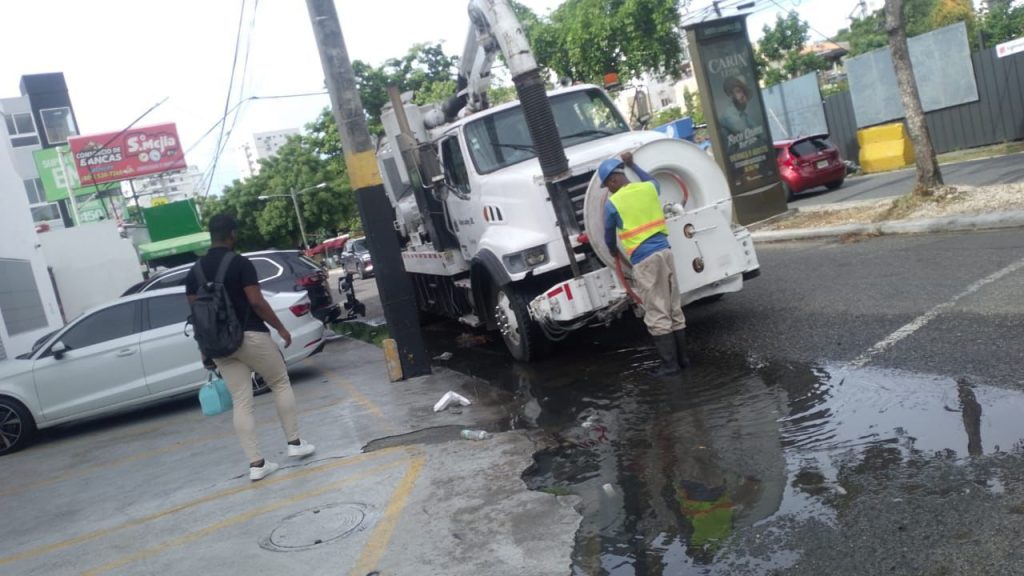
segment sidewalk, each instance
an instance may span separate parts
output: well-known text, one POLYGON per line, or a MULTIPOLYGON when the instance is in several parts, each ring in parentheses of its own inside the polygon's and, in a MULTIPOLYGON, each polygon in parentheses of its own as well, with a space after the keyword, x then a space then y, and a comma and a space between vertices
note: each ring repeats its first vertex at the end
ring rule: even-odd
POLYGON ((538 448, 527 431, 505 431, 515 406, 511 395, 474 379, 438 367, 431 376, 398 383, 388 383, 382 351, 351 339, 339 339, 292 371, 303 436, 317 445, 317 453, 306 462, 287 459, 270 394, 256 399, 261 444, 268 459, 281 463, 283 469, 259 483, 250 483, 229 415, 203 418, 193 398, 47 435, 39 445, 2 459, 0 489, 4 521, 0 529, 0 573, 38 575, 79 574, 346 574, 545 575, 567 571, 580 516, 574 509, 575 499, 528 491, 520 477, 538 448), (455 390, 475 402, 458 413, 434 413, 431 406, 448 390, 455 390), (481 428, 498 433, 483 441, 461 440, 460 429, 481 428))
POLYGON ((1024 185, 1012 184, 979 188, 963 186, 943 188, 934 197, 922 199, 905 196, 863 201, 853 201, 796 208, 770 219, 750 226, 754 240, 760 242, 786 241, 848 236, 874 236, 892 234, 916 234, 940 232, 952 232, 1024 227, 1024 185))

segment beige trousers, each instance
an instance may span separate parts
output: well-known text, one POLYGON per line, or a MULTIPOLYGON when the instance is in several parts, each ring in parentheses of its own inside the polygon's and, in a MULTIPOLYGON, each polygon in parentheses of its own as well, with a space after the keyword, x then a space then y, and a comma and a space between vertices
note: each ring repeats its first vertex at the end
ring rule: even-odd
POLYGON ((633 267, 633 277, 636 290, 643 302, 645 312, 644 319, 645 325, 652 336, 660 336, 684 329, 686 325, 682 309, 677 277, 671 250, 666 249, 651 255, 633 267))
POLYGON ((258 444, 254 412, 251 373, 255 372, 264 378, 273 394, 279 418, 287 441, 299 440, 295 401, 285 363, 278 347, 267 332, 245 331, 242 347, 229 357, 213 359, 230 391, 233 403, 233 421, 243 449, 250 463, 257 462, 262 459, 258 444))

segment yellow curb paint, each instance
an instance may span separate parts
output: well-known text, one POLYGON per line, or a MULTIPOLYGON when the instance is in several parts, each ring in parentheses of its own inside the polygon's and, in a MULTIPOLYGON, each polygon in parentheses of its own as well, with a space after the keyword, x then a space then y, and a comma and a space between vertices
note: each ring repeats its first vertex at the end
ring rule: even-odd
POLYGON ((356 565, 350 572, 350 576, 363 576, 373 571, 377 570, 393 534, 401 513, 405 506, 425 463, 425 456, 419 455, 413 458, 409 468, 394 492, 388 505, 370 536, 368 541, 363 550, 356 565))
POLYGON ((319 488, 301 493, 287 499, 278 501, 241 514, 236 515, 201 529, 167 541, 160 544, 123 557, 98 567, 82 572, 81 576, 95 576, 162 553, 170 549, 192 542, 219 531, 302 501, 333 491, 371 476, 376 473, 405 463, 405 461, 397 461, 372 468, 340 481, 324 485, 319 488))
POLYGON ((314 468, 308 468, 285 474, 277 475, 259 482, 246 484, 209 495, 133 520, 111 527, 86 533, 70 539, 30 549, 20 553, 5 557, 0 557, 0 566, 36 557, 95 540, 121 531, 148 523, 210 502, 222 499, 242 493, 260 489, 334 469, 341 468, 402 451, 402 447, 392 447, 364 454, 357 455, 314 468))
POLYGON ((315 364, 322 374, 329 377, 333 377, 337 382, 354 401, 361 405, 367 410, 379 418, 383 419, 385 417, 379 407, 359 391, 354 384, 341 376, 336 370, 325 367, 319 364, 315 364))

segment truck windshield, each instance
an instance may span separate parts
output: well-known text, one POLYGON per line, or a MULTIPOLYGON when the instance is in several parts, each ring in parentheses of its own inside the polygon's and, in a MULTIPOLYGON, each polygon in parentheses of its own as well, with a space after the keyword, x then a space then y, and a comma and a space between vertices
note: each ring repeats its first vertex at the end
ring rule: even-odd
MULTIPOLYGON (((469 151, 478 173, 485 174, 536 157, 521 107, 517 106, 466 124, 465 135, 469 151)), ((607 136, 629 131, 629 127, 605 95, 599 89, 590 89, 551 96, 550 100, 555 121, 565 148, 607 136)))

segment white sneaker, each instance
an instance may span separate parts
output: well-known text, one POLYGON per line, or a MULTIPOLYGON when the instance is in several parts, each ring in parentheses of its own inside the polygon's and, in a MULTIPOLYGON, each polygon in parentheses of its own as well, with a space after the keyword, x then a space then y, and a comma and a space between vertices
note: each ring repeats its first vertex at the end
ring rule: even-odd
POLYGON ((289 457, 304 457, 313 454, 315 450, 315 446, 300 439, 300 445, 293 445, 289 444, 287 450, 289 457))
POLYGON ((279 468, 278 464, 264 460, 264 463, 262 467, 250 467, 249 477, 251 481, 258 481, 273 473, 279 468))

